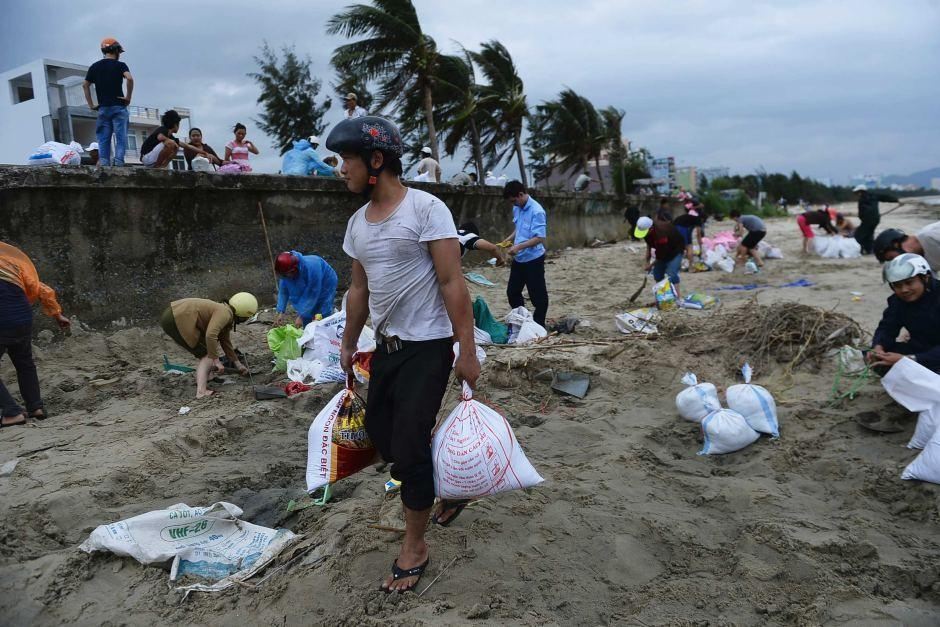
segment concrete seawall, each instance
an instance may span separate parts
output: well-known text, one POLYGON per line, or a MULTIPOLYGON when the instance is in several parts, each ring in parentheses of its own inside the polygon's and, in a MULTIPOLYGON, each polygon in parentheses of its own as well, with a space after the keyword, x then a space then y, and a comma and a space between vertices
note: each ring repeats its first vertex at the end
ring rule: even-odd
MULTIPOLYGON (((129 322, 152 319, 173 299, 192 296, 220 299, 237 290, 253 291, 264 304, 272 304, 275 289, 257 205, 262 204, 274 253, 288 248, 321 255, 337 269, 343 289, 348 279, 349 263, 341 249, 346 222, 362 201, 347 191, 343 182, 333 179, 263 175, 237 176, 145 170, 140 168, 100 169, 85 167, 34 168, 5 166, 0 167, 0 239, 20 247, 34 259, 43 280, 57 290, 68 313, 101 327, 122 318, 129 322)), ((548 211, 549 248, 556 249, 626 236, 621 204, 610 195, 532 192, 548 211)), ((435 194, 447 203, 457 221, 475 220, 484 237, 498 239, 512 231, 511 213, 498 188, 460 188, 441 184, 412 184, 435 194)))

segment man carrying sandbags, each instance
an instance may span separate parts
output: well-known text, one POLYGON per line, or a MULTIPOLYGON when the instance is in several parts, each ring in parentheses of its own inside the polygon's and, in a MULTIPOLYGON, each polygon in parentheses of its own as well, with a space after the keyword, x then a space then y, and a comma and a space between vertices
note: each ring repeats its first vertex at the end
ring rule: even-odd
MULTIPOLYGON (((378 344, 373 358, 366 412, 366 429, 372 442, 391 467, 391 476, 400 482, 406 529, 401 550, 381 588, 388 592, 403 592, 414 589, 429 563, 429 549, 424 537, 435 495, 430 436, 440 408, 453 361, 452 341, 459 342, 460 353, 455 365, 455 376, 474 387, 480 371, 474 343, 473 317, 469 294, 462 274, 457 233, 450 210, 439 199, 423 191, 404 187, 401 183, 403 145, 397 125, 381 117, 367 116, 340 122, 329 135, 325 146, 343 158, 342 172, 349 190, 363 195, 369 201, 349 219, 343 249, 352 258, 351 283, 347 299, 347 320, 341 348, 341 366, 350 374, 360 333, 370 313, 378 344)), ((443 501, 434 522, 448 524, 459 511, 460 504, 443 501)))

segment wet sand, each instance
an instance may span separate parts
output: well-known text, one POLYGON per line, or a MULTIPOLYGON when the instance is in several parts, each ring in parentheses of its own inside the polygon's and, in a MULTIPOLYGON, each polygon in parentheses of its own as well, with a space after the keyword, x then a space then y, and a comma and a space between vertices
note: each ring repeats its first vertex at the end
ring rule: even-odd
MULTIPOLYGON (((293 399, 256 402, 246 380, 230 375, 213 384, 221 397, 195 401, 193 378, 162 373, 162 354, 181 364, 190 359, 155 327, 101 332, 76 330, 70 337, 36 343, 37 362, 51 419, 0 431, 0 463, 19 457, 13 476, 0 477, 0 613, 2 624, 255 624, 416 625, 433 624, 592 625, 937 624, 940 620, 940 487, 900 480, 900 472, 915 455, 904 447, 912 431, 881 435, 864 431, 852 419, 862 411, 898 412, 877 383, 868 384, 854 401, 827 403, 836 370, 832 362, 806 363, 787 376, 783 362, 764 368, 754 380, 774 392, 780 412, 781 435, 726 456, 701 457, 699 428, 678 418, 673 400, 686 369, 722 387, 735 383, 735 366, 748 357, 734 333, 704 352, 701 335, 663 333, 656 339, 625 339, 613 322, 641 281, 642 247, 622 242, 605 248, 558 251, 547 264, 552 316, 572 315, 590 321, 575 333, 534 348, 491 348, 477 396, 504 411, 545 483, 532 490, 499 495, 470 506, 452 527, 429 530, 432 560, 421 590, 451 564, 425 595, 387 596, 376 589, 395 556, 398 534, 369 528, 370 523, 401 526, 398 501, 382 492, 387 475, 372 467, 337 484, 330 504, 287 514, 287 501, 303 497, 307 427, 337 388, 325 385, 293 399), (75 548, 95 526, 180 502, 205 506, 220 499, 238 504, 252 522, 303 533, 315 547, 253 589, 235 588, 220 594, 193 594, 182 603, 163 569, 107 554, 86 555, 75 548), (576 370, 591 374, 592 389, 582 401, 551 392, 547 369, 576 370)), ((846 313, 870 333, 876 324, 888 293, 873 259, 834 260, 799 257, 800 235, 794 220, 771 220, 768 240, 782 248, 786 259, 770 261, 758 277, 713 272, 682 275, 684 293, 753 282, 779 284, 805 277, 816 287, 720 293, 719 310, 670 312, 664 328, 704 330, 755 296, 759 304, 797 302, 846 313)), ((235 340, 256 365, 267 359, 264 324, 240 326, 235 340)), ((503 293, 508 270, 473 267, 498 284, 496 288, 471 287, 499 316, 507 310, 503 293)), ((883 220, 911 230, 938 219, 931 214, 904 209, 883 220)), ((7 359, 0 369, 4 381, 15 381, 7 359)), ((451 389, 444 410, 456 402, 451 389)))

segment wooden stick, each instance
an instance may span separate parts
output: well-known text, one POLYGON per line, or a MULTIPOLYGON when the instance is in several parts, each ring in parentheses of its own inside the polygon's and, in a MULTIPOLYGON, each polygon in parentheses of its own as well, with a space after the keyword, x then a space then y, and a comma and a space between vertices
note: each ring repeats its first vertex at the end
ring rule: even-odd
POLYGON ((383 525, 377 524, 369 524, 368 527, 374 529, 392 532, 405 533, 405 529, 383 525))
POLYGON ((451 562, 443 569, 435 579, 431 581, 429 585, 420 593, 417 595, 420 597, 430 589, 436 582, 457 560, 460 556, 455 556, 451 562))
POLYGON ((276 291, 278 288, 278 284, 277 275, 275 267, 275 263, 268 234, 266 227, 266 223, 261 202, 259 200, 258 205, 261 223, 270 260, 275 287, 276 291))

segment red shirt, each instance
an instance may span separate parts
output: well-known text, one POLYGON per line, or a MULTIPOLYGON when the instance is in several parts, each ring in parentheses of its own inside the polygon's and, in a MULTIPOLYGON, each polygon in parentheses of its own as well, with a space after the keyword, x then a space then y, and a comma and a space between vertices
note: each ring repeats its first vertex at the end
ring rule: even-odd
POLYGON ((667 261, 672 259, 685 251, 685 240, 675 227, 669 225, 660 230, 656 226, 652 227, 644 239, 648 247, 653 249, 656 255, 656 259, 660 261, 667 261))

